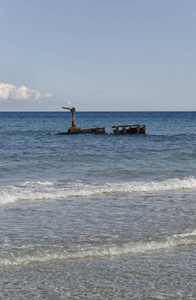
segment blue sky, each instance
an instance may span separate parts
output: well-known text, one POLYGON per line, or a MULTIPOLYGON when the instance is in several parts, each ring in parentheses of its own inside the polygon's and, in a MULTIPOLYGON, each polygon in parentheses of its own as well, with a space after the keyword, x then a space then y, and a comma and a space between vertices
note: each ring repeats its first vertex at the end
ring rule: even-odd
POLYGON ((196 0, 190 0, 28 0, 0 0, 0 34, 1 38, 0 55, 0 111, 61 111, 62 106, 75 106, 78 111, 122 111, 196 110, 196 0))

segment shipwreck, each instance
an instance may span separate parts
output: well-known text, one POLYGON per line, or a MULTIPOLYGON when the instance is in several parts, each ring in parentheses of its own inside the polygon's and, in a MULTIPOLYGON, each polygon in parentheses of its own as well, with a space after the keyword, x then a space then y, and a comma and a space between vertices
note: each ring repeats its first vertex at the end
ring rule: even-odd
MULTIPOLYGON (((81 128, 76 126, 75 114, 76 108, 74 107, 70 108, 66 107, 61 107, 64 109, 70 110, 70 111, 72 114, 72 127, 68 128, 68 131, 64 132, 59 132, 58 135, 64 135, 83 134, 107 134, 105 128, 106 127, 100 127, 85 129, 81 129, 81 128)), ((129 135, 146 134, 146 125, 141 125, 138 124, 134 125, 124 125, 112 126, 114 135, 129 135)))

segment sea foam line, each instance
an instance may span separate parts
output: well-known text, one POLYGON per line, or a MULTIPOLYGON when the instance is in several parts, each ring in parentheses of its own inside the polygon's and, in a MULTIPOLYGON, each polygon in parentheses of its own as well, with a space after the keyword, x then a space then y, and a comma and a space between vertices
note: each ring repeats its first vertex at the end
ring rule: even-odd
POLYGON ((175 178, 157 182, 156 181, 146 182, 142 181, 138 182, 134 181, 128 182, 113 183, 99 184, 85 184, 84 182, 78 181, 66 183, 55 181, 34 182, 28 181, 14 185, 8 186, 4 186, 0 187, 0 204, 5 204, 12 203, 18 201, 52 200, 64 199, 72 197, 81 197, 109 195, 114 195, 137 193, 150 192, 152 193, 162 191, 169 191, 174 190, 174 191, 186 189, 190 190, 191 189, 196 190, 196 179, 193 177, 186 177, 182 179, 175 178))
POLYGON ((74 249, 58 251, 54 251, 50 250, 44 251, 39 250, 31 254, 24 254, 21 252, 16 255, 12 253, 0 258, 0 265, 1 267, 22 265, 26 265, 32 263, 44 263, 51 262, 57 260, 83 259, 90 258, 96 258, 113 257, 125 255, 130 255, 143 254, 152 252, 163 251, 172 251, 174 248, 179 247, 194 245, 196 245, 196 230, 189 233, 174 235, 172 237, 168 237, 164 239, 157 240, 144 242, 131 243, 129 242, 118 245, 113 244, 107 245, 93 246, 93 244, 87 244, 82 246, 78 245, 77 250, 74 249))

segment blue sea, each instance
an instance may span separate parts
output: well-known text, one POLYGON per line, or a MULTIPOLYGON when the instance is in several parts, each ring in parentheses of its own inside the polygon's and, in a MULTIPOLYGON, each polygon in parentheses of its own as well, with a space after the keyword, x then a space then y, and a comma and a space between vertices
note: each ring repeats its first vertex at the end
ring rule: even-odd
POLYGON ((106 127, 106 135, 87 134, 83 135, 57 135, 71 127, 71 112, 0 112, 0 299, 196 299, 196 128, 196 112, 76 112, 76 124, 83 129, 95 127, 106 127), (112 125, 145 124, 147 129, 147 135, 113 135, 112 125))

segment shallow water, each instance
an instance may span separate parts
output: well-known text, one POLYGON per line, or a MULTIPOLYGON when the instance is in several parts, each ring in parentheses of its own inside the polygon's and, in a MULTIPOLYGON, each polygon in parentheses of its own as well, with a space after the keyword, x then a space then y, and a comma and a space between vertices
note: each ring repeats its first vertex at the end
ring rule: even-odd
POLYGON ((147 136, 84 135, 64 136, 55 135, 60 131, 66 131, 70 124, 71 118, 69 113, 0 113, 0 237, 0 298, 5 299, 184 299, 196 299, 195 277, 196 223, 196 153, 196 113, 152 113, 148 112, 132 113, 95 113, 76 113, 77 125, 83 128, 105 126, 108 133, 112 132, 111 126, 122 124, 147 124, 147 136))

